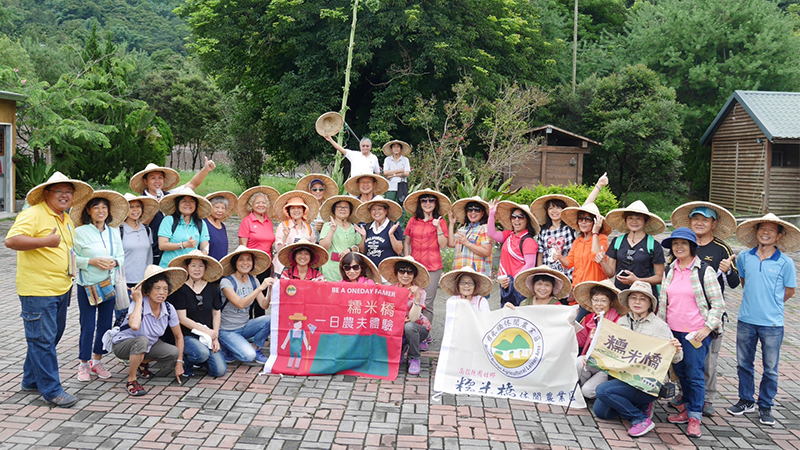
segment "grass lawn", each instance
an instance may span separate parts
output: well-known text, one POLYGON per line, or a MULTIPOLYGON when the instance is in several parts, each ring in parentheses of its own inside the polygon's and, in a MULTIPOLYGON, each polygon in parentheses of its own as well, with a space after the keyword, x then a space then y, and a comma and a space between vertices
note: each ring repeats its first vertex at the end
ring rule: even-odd
MULTIPOLYGON (((224 170, 215 170, 211 172, 200 186, 196 189, 196 193, 203 196, 215 191, 230 191, 238 196, 244 191, 230 175, 224 170)), ((273 187, 281 193, 294 189, 297 180, 288 178, 269 176, 263 176, 260 184, 273 187)), ((124 194, 130 192, 129 180, 121 175, 114 179, 107 188, 124 194)), ((186 184, 196 173, 189 171, 180 172, 181 179, 180 184, 186 184)), ((99 186, 92 186, 97 189, 99 186)))

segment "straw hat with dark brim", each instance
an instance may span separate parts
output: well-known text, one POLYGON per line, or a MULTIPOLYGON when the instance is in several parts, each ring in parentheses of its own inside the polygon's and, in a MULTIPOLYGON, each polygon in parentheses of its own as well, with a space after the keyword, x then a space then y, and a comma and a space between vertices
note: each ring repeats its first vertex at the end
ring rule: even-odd
POLYGON ((653 295, 651 286, 649 283, 639 280, 637 280, 627 289, 620 292, 618 296, 621 306, 626 310, 630 311, 630 307, 628 301, 628 296, 634 292, 646 295, 650 300, 651 304, 651 308, 654 313, 657 313, 659 304, 658 299, 653 295))
POLYGON ((81 221, 83 210, 90 201, 95 198, 101 198, 106 199, 109 203, 109 214, 113 220, 106 225, 113 228, 119 227, 127 218, 129 207, 128 202, 123 195, 111 190, 96 190, 91 196, 83 198, 81 201, 73 201, 73 205, 70 211, 70 217, 76 226, 84 225, 81 221))
POLYGON ((540 266, 531 268, 518 273, 514 280, 514 288, 527 298, 533 296, 533 278, 537 275, 543 275, 552 278, 553 282, 553 291, 552 295, 560 299, 568 297, 572 287, 571 283, 566 275, 558 271, 545 266, 540 266))
POLYGON ((403 203, 403 208, 410 213, 411 217, 415 215, 419 202, 419 198, 426 196, 434 196, 438 199, 439 209, 439 215, 444 218, 450 211, 452 207, 451 201, 443 194, 437 191, 428 189, 423 189, 410 193, 403 203))
POLYGON ((451 296, 459 295, 457 287, 457 283, 460 277, 465 274, 470 275, 476 284, 474 295, 487 296, 491 293, 492 287, 492 280, 487 276, 477 272, 468 265, 457 270, 453 270, 442 276, 439 284, 446 293, 451 296))
POLYGON ((580 306, 590 312, 593 311, 590 294, 591 289, 596 286, 601 286, 607 288, 613 292, 615 296, 611 302, 611 307, 617 310, 620 316, 627 314, 628 310, 622 306, 618 298, 620 291, 614 284, 613 279, 608 279, 601 281, 587 281, 577 284, 573 290, 573 295, 580 306))
POLYGON ((712 234, 719 239, 726 239, 734 235, 736 231, 736 220, 732 213, 723 207, 710 202, 697 201, 686 203, 676 208, 671 215, 671 220, 673 227, 690 227, 691 218, 690 215, 692 210, 699 207, 705 207, 713 210, 717 213, 716 224, 712 234))
POLYGON ((393 140, 386 143, 382 148, 383 153, 387 156, 392 156, 393 154, 391 148, 393 144, 401 144, 401 156, 408 156, 411 152, 411 146, 407 143, 403 141, 399 140, 393 140))
POLYGON ((756 230, 760 223, 771 222, 783 226, 783 230, 784 234, 778 238, 776 245, 781 252, 792 252, 800 249, 800 231, 797 227, 790 223, 781 219, 772 213, 769 213, 761 218, 748 220, 742 223, 737 227, 736 234, 738 240, 744 245, 750 248, 758 246, 758 242, 756 230))
POLYGON ((247 208, 251 197, 257 193, 263 193, 268 198, 269 202, 266 213, 267 217, 271 217, 273 212, 273 205, 281 194, 275 189, 268 186, 255 186, 244 191, 239 197, 237 203, 237 212, 240 218, 244 219, 249 216, 251 211, 247 208))
POLYGON ((188 274, 188 268, 187 266, 191 260, 198 259, 205 261, 206 269, 202 279, 208 282, 214 282, 221 278, 223 271, 222 265, 217 260, 210 256, 203 254, 201 250, 194 249, 190 253, 178 256, 171 260, 168 266, 182 268, 186 269, 188 274))
POLYGON ((138 220, 144 223, 148 223, 156 214, 159 210, 159 201, 153 198, 146 196, 136 196, 127 192, 123 197, 128 203, 130 212, 130 202, 137 201, 141 203, 142 207, 142 212, 141 216, 138 220))
MULTIPOLYGON (((569 207, 563 210, 561 216, 562 221, 577 232, 581 232, 580 231, 577 219, 579 212, 582 212, 590 214, 599 219, 604 219, 604 218, 597 207, 594 203, 588 203, 578 207, 569 207)), ((611 233, 612 229, 606 220, 604 220, 600 232, 602 234, 608 235, 611 233)))
POLYGON ((333 196, 338 195, 339 192, 337 183, 330 177, 326 175, 317 173, 312 173, 301 178, 297 183, 295 189, 311 193, 311 185, 316 181, 322 182, 325 188, 323 195, 323 201, 333 196))
POLYGON ((341 202, 348 202, 351 206, 351 210, 350 215, 347 220, 351 223, 355 223, 358 218, 356 212, 358 208, 362 203, 357 199, 351 196, 343 195, 339 195, 328 198, 322 205, 320 211, 321 219, 328 222, 332 216, 335 216, 334 211, 335 205, 341 202))
POLYGON ((338 134, 341 130, 344 123, 344 120, 341 114, 337 112, 329 112, 322 114, 316 121, 315 126, 316 132, 322 136, 332 136, 338 134))
POLYGON ((232 263, 233 257, 244 253, 249 253, 253 256, 254 262, 253 267, 249 273, 255 275, 261 274, 271 266, 272 262, 271 257, 265 252, 261 250, 249 248, 243 245, 239 245, 234 251, 223 257, 220 263, 222 267, 222 275, 227 276, 236 272, 236 268, 232 263))
POLYGON ((297 190, 292 190, 281 195, 275 202, 273 206, 273 216, 281 220, 287 220, 289 216, 288 210, 286 210, 287 205, 296 206, 302 206, 300 203, 293 199, 300 199, 303 205, 305 205, 307 214, 305 217, 313 219, 316 218, 320 207, 318 200, 311 194, 305 191, 297 190))
POLYGON ((144 170, 143 170, 134 174, 129 183, 131 190, 136 193, 141 194, 146 190, 145 176, 154 172, 162 172, 164 175, 164 182, 161 191, 166 192, 176 187, 180 182, 180 176, 176 170, 166 167, 162 167, 152 163, 148 163, 144 170))
POLYGON ((528 205, 521 205, 511 201, 504 201, 499 202, 499 203, 496 209, 496 213, 495 217, 497 221, 499 221, 505 230, 513 231, 511 220, 511 214, 515 209, 519 209, 525 213, 534 230, 534 233, 538 235, 540 228, 539 222, 531 212, 528 205))
POLYGON ((430 275, 426 268, 420 263, 415 261, 411 255, 403 257, 389 257, 380 262, 379 269, 380 275, 390 283, 395 284, 399 282, 395 270, 398 263, 403 262, 411 264, 417 269, 417 275, 412 283, 424 289, 430 282, 430 275))
MULTIPOLYGON (((206 199, 211 203, 212 199, 219 197, 223 198, 227 201, 228 205, 226 209, 226 214, 222 221, 226 221, 232 217, 237 211, 238 199, 236 195, 232 192, 228 191, 218 191, 206 195, 206 199)), ((213 202, 212 204, 212 211, 213 209, 213 202)))
POLYGON ((302 248, 308 249, 312 254, 312 259, 309 266, 313 268, 318 268, 324 265, 328 261, 329 257, 327 251, 321 246, 304 239, 302 239, 297 242, 288 245, 284 247, 279 251, 277 256, 280 263, 286 267, 292 267, 294 253, 302 248))
MULTIPOLYGON (((168 268, 163 268, 157 265, 148 265, 145 270, 144 277, 133 289, 141 288, 145 281, 160 274, 165 274, 169 282, 170 288, 168 296, 177 291, 186 281, 188 278, 188 273, 185 269, 172 267, 168 268)), ((141 295, 145 296, 149 293, 143 291, 141 295)))
MULTIPOLYGON (((370 279, 377 284, 381 284, 382 282, 378 267, 365 255, 361 253, 357 252, 354 254, 360 255, 365 267, 362 268, 362 276, 365 276, 370 279)), ((343 263, 343 258, 339 262, 340 271, 343 263)))
POLYGON ((369 223, 373 222, 370 210, 373 205, 381 204, 388 207, 387 216, 390 221, 395 222, 403 215, 402 209, 398 203, 380 196, 379 196, 371 200, 363 203, 357 208, 356 212, 357 220, 363 223, 369 223))
POLYGON ((575 207, 580 206, 578 202, 569 196, 558 194, 549 194, 536 198, 530 206, 531 211, 541 225, 547 221, 548 213, 546 207, 547 202, 551 200, 562 200, 566 205, 566 207, 575 207))
POLYGON ((607 221, 612 228, 624 234, 629 232, 624 216, 626 212, 640 214, 649 218, 644 225, 644 230, 646 234, 653 235, 657 235, 663 232, 666 228, 665 222, 658 216, 650 212, 646 206, 641 200, 637 200, 627 207, 611 210, 606 217, 607 221))
POLYGON ((358 184, 360 179, 366 177, 372 177, 375 181, 375 186, 373 191, 374 195, 382 195, 389 191, 389 181, 380 175, 374 174, 363 174, 351 177, 345 182, 344 187, 348 193, 354 196, 359 196, 361 193, 358 184))
POLYGON ((163 197, 160 202, 160 210, 167 216, 171 215, 175 212, 176 206, 175 202, 177 198, 188 196, 194 198, 197 203, 196 211, 199 219, 205 219, 210 215, 212 207, 210 202, 204 197, 197 194, 191 189, 185 188, 178 192, 172 193, 163 197))
POLYGON ((46 182, 36 186, 29 191, 26 196, 26 201, 31 207, 45 200, 44 192, 47 187, 53 185, 63 183, 68 183, 72 185, 74 190, 73 197, 73 205, 78 202, 91 195, 94 191, 92 187, 87 183, 69 178, 60 172, 56 171, 46 182))
POLYGON ((468 221, 466 215, 466 208, 469 203, 478 203, 484 207, 484 214, 487 216, 490 208, 489 204, 478 196, 474 197, 461 199, 455 202, 452 206, 452 212, 455 217, 457 222, 462 223, 467 223, 468 221))

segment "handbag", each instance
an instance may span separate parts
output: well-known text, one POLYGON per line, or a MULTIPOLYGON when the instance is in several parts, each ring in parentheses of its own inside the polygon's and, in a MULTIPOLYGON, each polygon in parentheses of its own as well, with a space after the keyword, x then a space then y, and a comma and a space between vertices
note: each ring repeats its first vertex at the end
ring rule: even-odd
POLYGON ((402 204, 405 200, 408 194, 409 187, 408 186, 408 182, 406 181, 400 181, 399 183, 398 181, 397 194, 397 199, 398 203, 402 204))
MULTIPOLYGON (((112 284, 110 279, 111 271, 109 271, 109 278, 106 279, 98 283, 90 285, 83 285, 88 300, 91 306, 96 306, 103 302, 116 299, 117 295, 115 286, 112 284)), ((113 239, 109 231, 110 254, 114 255, 113 246, 113 239)), ((82 273, 79 269, 78 273, 82 284, 83 284, 82 273)))
POLYGON ((120 266, 115 269, 115 289, 116 293, 115 308, 117 310, 127 310, 130 305, 130 297, 129 297, 127 284, 124 272, 120 266))

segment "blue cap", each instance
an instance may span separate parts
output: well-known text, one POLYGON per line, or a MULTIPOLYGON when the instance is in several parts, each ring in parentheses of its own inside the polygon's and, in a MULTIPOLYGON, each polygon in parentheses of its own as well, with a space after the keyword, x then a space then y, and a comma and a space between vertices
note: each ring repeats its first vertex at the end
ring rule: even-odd
POLYGON ((697 207, 692 210, 689 215, 690 218, 696 214, 700 214, 708 218, 712 218, 716 220, 718 218, 715 210, 711 208, 702 206, 701 207, 697 207))
POLYGON ((690 242, 697 244, 697 240, 696 235, 690 228, 686 227, 680 227, 675 229, 669 237, 663 240, 661 244, 663 248, 671 248, 671 244, 673 239, 684 239, 690 242))

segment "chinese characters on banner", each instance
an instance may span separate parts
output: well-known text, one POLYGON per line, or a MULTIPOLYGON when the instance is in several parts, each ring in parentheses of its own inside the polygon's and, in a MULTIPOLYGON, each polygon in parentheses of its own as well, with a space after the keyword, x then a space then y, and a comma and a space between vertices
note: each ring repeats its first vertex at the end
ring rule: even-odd
POLYGON ((393 380, 397 377, 403 332, 407 307, 408 290, 391 286, 344 283, 301 281, 281 279, 273 288, 271 322, 270 355, 265 367, 265 372, 299 375, 318 375, 338 373, 393 380))
POLYGON ((606 372, 611 376, 649 394, 657 397, 676 351, 675 347, 666 340, 656 338, 638 333, 607 320, 601 320, 595 333, 594 347, 586 363, 606 372))
POLYGON ((480 313, 475 311, 468 301, 453 299, 448 301, 444 335, 435 378, 434 390, 448 393, 479 395, 567 406, 573 394, 572 407, 586 408, 585 402, 579 389, 574 391, 578 378, 575 363, 577 352, 575 332, 571 324, 578 308, 557 305, 521 307, 514 310, 506 309, 480 313))

